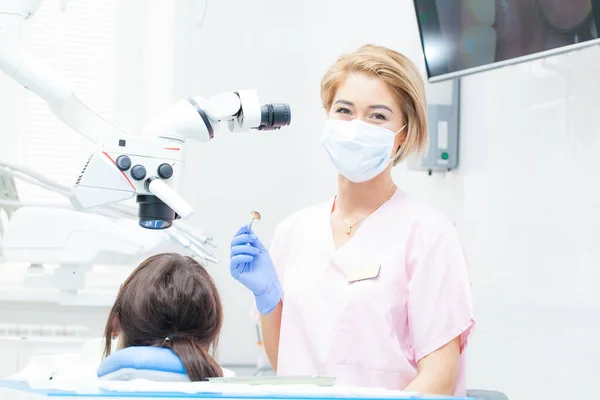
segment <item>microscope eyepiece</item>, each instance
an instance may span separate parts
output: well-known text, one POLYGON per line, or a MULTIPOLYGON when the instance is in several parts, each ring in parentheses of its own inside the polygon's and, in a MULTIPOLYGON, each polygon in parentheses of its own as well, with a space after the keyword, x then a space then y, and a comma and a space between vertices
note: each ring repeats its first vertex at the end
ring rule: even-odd
POLYGON ((284 126, 290 125, 291 121, 291 111, 289 105, 285 103, 271 103, 261 106, 261 123, 257 130, 276 130, 284 126))

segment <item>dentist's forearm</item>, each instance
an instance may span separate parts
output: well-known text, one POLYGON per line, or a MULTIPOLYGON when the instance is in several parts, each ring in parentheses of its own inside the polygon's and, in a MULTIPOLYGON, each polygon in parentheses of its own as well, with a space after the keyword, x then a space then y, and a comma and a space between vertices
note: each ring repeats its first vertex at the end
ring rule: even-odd
POLYGON ((455 383, 452 381, 436 374, 432 374, 427 372, 423 372, 418 374, 418 375, 404 390, 408 392, 415 392, 423 394, 446 395, 453 395, 455 390, 455 383))
POLYGON ((282 311, 282 301, 279 301, 276 307, 270 313, 261 315, 261 324, 263 340, 266 353, 269 361, 273 369, 277 372, 278 353, 282 311))
POLYGON ((423 394, 448 395, 453 395, 455 391, 460 352, 460 337, 457 337, 444 346, 421 359, 418 363, 418 373, 416 377, 404 390, 411 392, 417 392, 423 394))

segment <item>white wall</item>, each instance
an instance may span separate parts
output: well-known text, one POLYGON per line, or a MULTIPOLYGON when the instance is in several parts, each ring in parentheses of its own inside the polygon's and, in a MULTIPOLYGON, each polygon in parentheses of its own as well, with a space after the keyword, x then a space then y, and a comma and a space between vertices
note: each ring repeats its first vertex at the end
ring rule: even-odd
POLYGON ((597 340, 600 330, 600 207, 600 187, 592 159, 600 149, 600 122, 595 116, 600 106, 600 79, 595 75, 600 57, 600 46, 570 54, 481 74, 463 79, 461 123, 461 168, 442 179, 425 180, 412 176, 404 181, 412 191, 420 191, 444 208, 453 216, 459 228, 470 260, 479 325, 470 350, 470 385, 501 388, 514 398, 565 398, 571 394, 592 394, 594 388, 593 374, 600 366, 600 346, 597 340))
POLYGON ((572 394, 589 395, 595 392, 593 374, 600 366, 600 346, 597 340, 600 329, 600 186, 594 162, 594 155, 600 151, 600 120, 596 117, 600 106, 600 78, 597 74, 600 57, 600 45, 573 53, 489 72, 463 79, 461 123, 461 168, 442 179, 424 180, 414 176, 399 176, 413 192, 417 190, 446 209, 458 225, 470 260, 479 325, 470 350, 470 384, 482 387, 502 388, 513 398, 565 398, 572 394))
MULTIPOLYGON (((596 47, 574 53, 463 78, 462 87, 460 170, 439 177, 397 168, 395 180, 404 190, 442 207, 457 223, 470 261, 479 324, 470 349, 469 387, 504 390, 512 399, 560 399, 574 393, 581 395, 595 393, 592 373, 600 368, 600 225, 600 186, 595 159, 600 152, 600 76, 598 72, 600 48, 596 47)), ((265 216, 258 229, 265 241, 270 241, 275 224, 293 210, 322 200, 335 192, 335 176, 318 143, 323 121, 318 95, 319 78, 340 53, 370 42, 390 46, 423 64, 414 12, 410 1, 310 0, 292 2, 219 0, 209 2, 205 24, 200 28, 195 25, 200 5, 194 1, 182 2, 177 10, 175 98, 192 94, 211 95, 224 91, 250 87, 258 89, 263 101, 290 101, 293 118, 292 127, 275 133, 221 134, 211 144, 196 148, 188 166, 185 193, 200 211, 193 222, 216 235, 223 263, 212 268, 223 294, 226 310, 221 356, 224 361, 253 361, 253 327, 248 315, 251 299, 247 292, 228 276, 228 240, 253 208, 265 216)))

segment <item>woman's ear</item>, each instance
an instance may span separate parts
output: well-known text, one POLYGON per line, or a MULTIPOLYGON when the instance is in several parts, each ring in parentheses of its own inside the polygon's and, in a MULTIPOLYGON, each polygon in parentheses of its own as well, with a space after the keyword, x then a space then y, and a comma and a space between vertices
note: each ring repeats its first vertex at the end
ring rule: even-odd
POLYGON ((113 340, 117 339, 119 337, 121 330, 120 322, 118 318, 116 317, 115 317, 112 322, 112 327, 113 327, 111 335, 113 340))
POLYGON ((408 130, 406 125, 403 130, 397 134, 397 135, 394 142, 394 150, 391 158, 395 158, 398 154, 406 140, 407 136, 407 132, 408 130))

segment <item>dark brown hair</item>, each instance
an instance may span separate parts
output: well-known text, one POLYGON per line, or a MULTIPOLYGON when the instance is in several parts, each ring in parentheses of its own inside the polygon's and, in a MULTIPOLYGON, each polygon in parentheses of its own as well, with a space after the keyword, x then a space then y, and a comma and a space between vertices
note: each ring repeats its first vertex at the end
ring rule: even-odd
POLYGON ((148 258, 137 267, 122 285, 108 319, 105 330, 105 343, 104 357, 110 356, 111 350, 111 339, 117 331, 123 348, 134 346, 154 346, 170 348, 181 360, 191 381, 199 381, 222 376, 222 370, 209 352, 216 349, 223 318, 221 302, 216 286, 208 273, 198 262, 191 258, 172 253, 165 253, 148 258))

